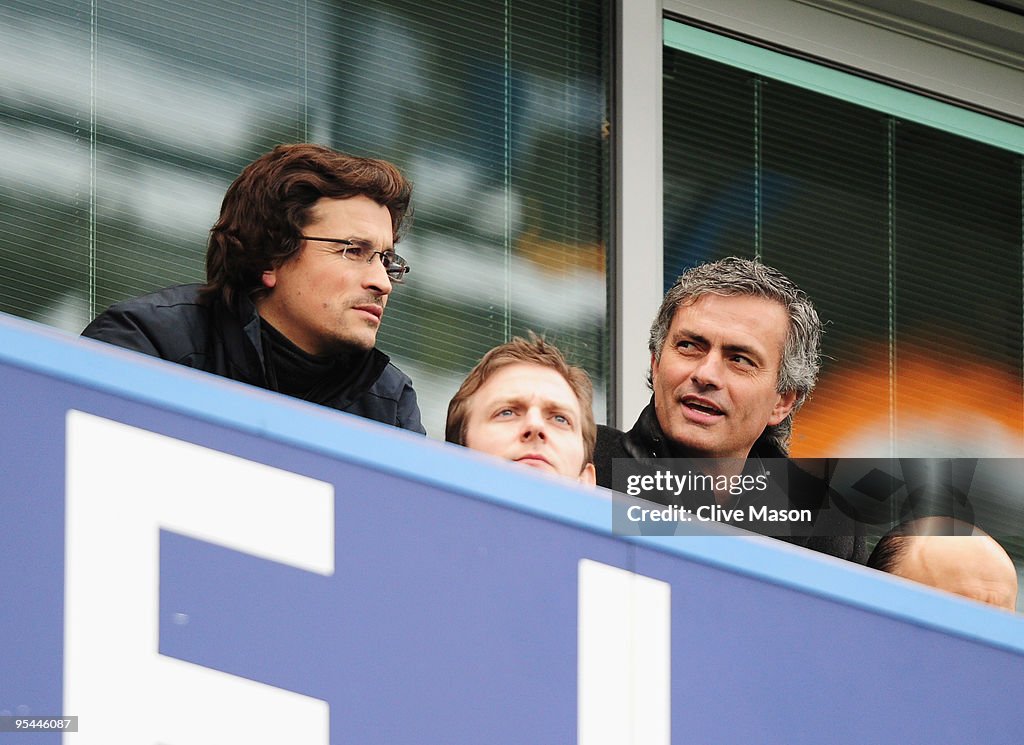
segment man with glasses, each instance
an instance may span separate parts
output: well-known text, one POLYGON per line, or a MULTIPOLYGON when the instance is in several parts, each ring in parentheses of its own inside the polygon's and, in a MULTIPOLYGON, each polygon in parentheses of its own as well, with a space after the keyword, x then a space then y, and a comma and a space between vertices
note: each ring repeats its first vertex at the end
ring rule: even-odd
POLYGON ((393 285, 402 283, 410 266, 392 250, 409 207, 412 186, 393 165, 384 161, 349 156, 316 144, 281 145, 247 166, 226 192, 218 221, 211 230, 206 259, 206 284, 177 286, 114 305, 87 326, 82 335, 424 434, 412 382, 374 344, 393 285))

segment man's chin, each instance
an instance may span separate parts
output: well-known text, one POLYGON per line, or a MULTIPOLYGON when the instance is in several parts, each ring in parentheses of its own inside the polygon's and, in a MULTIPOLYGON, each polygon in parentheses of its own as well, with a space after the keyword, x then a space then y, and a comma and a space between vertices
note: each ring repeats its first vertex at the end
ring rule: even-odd
POLYGON ((337 339, 334 348, 334 353, 339 355, 363 353, 367 352, 375 347, 376 338, 376 334, 368 335, 352 334, 337 339))
POLYGON ((718 443, 711 437, 707 437, 708 433, 704 428, 695 426, 691 427, 684 426, 681 430, 674 430, 665 432, 670 450, 679 457, 717 457, 713 454, 719 450, 718 443))

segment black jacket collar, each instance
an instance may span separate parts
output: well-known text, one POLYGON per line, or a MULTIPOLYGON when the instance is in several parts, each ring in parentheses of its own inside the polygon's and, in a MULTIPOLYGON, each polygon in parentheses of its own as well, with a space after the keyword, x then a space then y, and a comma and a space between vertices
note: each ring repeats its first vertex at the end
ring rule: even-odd
MULTIPOLYGON (((642 460, 661 458, 682 457, 686 456, 673 452, 668 441, 659 424, 652 395, 651 400, 641 413, 633 428, 622 437, 622 444, 631 457, 642 460)), ((768 440, 767 431, 761 435, 752 448, 748 458, 784 458, 787 454, 768 440)))
MULTIPOLYGON (((213 310, 219 332, 228 351, 228 358, 237 367, 244 364, 244 369, 238 369, 241 375, 231 376, 241 380, 248 380, 270 390, 277 390, 273 376, 268 369, 269 358, 264 349, 262 324, 255 305, 250 296, 241 293, 237 299, 237 308, 231 310, 218 302, 213 310)), ((350 403, 370 389, 379 378, 391 359, 375 347, 367 353, 353 359, 354 368, 336 376, 311 391, 305 398, 316 403, 326 404, 339 409, 345 409, 350 403)))

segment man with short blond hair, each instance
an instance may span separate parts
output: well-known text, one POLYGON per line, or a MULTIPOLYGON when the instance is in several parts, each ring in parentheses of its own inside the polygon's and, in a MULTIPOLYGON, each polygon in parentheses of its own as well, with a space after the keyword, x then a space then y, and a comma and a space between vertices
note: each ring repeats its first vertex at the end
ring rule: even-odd
POLYGON ((449 404, 445 440, 591 485, 595 483, 593 460, 596 430, 592 409, 593 386, 585 370, 568 364, 558 348, 540 338, 525 339, 517 338, 491 349, 469 374, 449 404))

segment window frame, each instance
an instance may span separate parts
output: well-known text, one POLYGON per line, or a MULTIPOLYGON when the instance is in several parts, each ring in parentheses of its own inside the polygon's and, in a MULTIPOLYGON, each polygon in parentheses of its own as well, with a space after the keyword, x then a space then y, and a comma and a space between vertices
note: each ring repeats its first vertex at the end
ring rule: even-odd
MULTIPOLYGON (((871 3, 829 3, 807 0, 618 0, 617 68, 614 107, 616 209, 611 274, 614 297, 611 326, 615 331, 609 393, 611 425, 629 429, 651 395, 645 384, 649 361, 646 335, 662 296, 663 250, 662 49, 671 41, 701 46, 701 54, 733 66, 756 65, 747 69, 1019 153, 1024 153, 1024 102, 1012 92, 1024 89, 1024 54, 1019 55, 1021 65, 1003 64, 978 54, 967 36, 947 46, 871 14, 871 3), (773 71, 781 58, 790 80, 773 71), (685 33, 673 29, 691 22, 685 33)), ((1024 34, 1024 18, 972 3, 960 10, 987 22, 994 13, 1024 34)))

